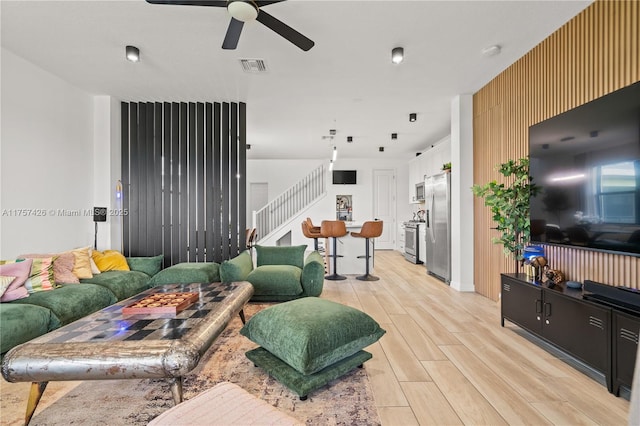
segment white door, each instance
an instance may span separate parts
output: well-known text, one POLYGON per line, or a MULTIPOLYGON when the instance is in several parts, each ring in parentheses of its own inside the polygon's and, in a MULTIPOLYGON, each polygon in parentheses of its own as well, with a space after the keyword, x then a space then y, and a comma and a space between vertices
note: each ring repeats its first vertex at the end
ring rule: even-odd
POLYGON ((373 218, 383 221, 383 232, 381 236, 375 239, 375 245, 376 249, 386 249, 391 250, 395 248, 396 228, 396 189, 395 170, 390 169, 373 170, 373 218))
POLYGON ((264 207, 268 204, 268 183, 264 182, 251 182, 249 189, 249 208, 247 214, 247 223, 248 227, 253 227, 253 212, 259 210, 264 207))

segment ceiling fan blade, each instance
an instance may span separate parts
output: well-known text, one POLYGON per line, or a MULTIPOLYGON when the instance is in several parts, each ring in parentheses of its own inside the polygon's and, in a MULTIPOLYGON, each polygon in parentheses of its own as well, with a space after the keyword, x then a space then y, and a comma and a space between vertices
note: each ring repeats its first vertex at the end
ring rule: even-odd
POLYGON ((258 7, 261 7, 276 3, 278 3, 287 0, 256 0, 254 1, 258 7))
POLYGON ((260 22, 303 50, 308 51, 316 44, 311 40, 297 31, 282 22, 271 15, 260 9, 256 20, 260 22))
POLYGON ((145 0, 150 4, 173 5, 182 5, 199 6, 222 7, 227 7, 227 0, 145 0))
POLYGON ((236 49, 238 44, 241 33, 243 28, 244 22, 231 18, 223 43, 222 48, 224 49, 231 50, 236 49))

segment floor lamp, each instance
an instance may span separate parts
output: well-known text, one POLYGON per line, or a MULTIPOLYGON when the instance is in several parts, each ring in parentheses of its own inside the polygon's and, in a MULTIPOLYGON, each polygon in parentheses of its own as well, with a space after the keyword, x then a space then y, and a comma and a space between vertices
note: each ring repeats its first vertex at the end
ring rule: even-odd
POLYGON ((95 224, 94 243, 94 249, 97 250, 97 238, 98 226, 98 222, 106 222, 107 218, 107 208, 105 207, 94 207, 93 212, 93 220, 95 224))

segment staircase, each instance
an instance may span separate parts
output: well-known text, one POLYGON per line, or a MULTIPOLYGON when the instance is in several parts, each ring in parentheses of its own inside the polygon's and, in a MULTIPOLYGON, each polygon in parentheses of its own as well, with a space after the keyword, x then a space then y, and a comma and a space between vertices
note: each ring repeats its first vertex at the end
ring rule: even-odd
POLYGON ((262 239, 269 236, 269 234, 278 230, 313 203, 326 194, 326 183, 327 179, 324 164, 315 169, 306 176, 285 191, 261 209, 255 212, 253 222, 257 232, 258 239, 262 239))

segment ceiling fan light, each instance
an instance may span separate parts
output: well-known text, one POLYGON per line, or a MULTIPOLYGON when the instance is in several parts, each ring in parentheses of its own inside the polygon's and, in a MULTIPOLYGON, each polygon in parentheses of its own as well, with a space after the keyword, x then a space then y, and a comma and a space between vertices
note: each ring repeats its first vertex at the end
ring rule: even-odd
POLYGON ((252 1, 236 0, 228 3, 227 8, 230 15, 237 20, 244 22, 252 21, 256 19, 258 15, 258 8, 252 1))
POLYGON ((401 63, 403 60, 403 48, 401 47, 397 47, 392 49, 392 63, 397 64, 401 63))

